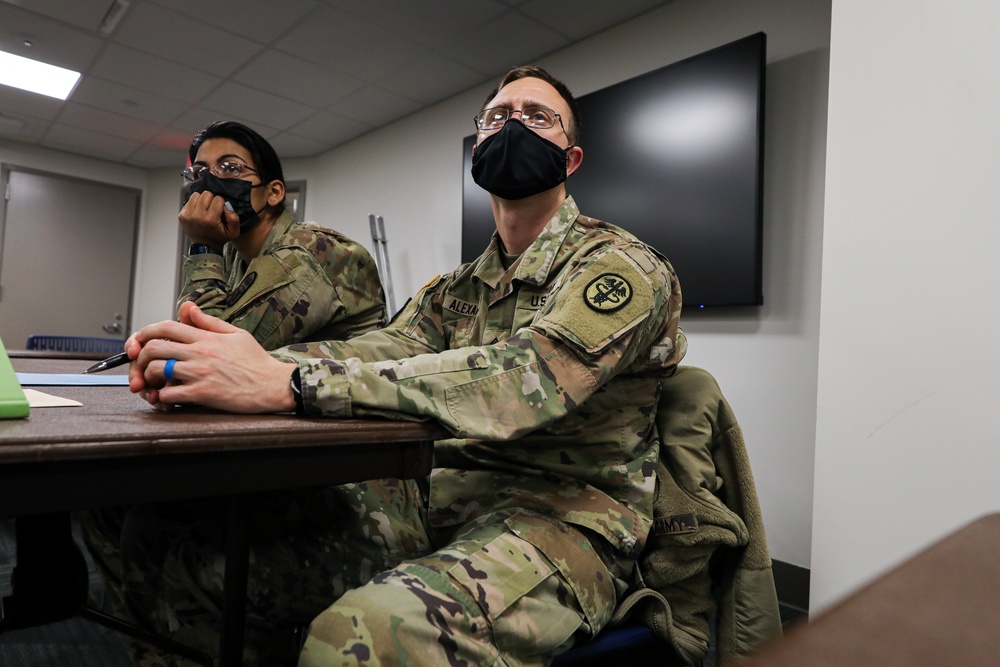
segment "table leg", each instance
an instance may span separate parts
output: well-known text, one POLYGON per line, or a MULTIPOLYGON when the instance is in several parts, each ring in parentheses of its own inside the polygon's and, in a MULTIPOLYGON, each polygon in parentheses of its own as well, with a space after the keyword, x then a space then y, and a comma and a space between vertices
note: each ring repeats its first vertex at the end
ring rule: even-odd
POLYGON ((0 631, 34 626, 73 617, 85 603, 88 592, 88 579, 86 561, 72 537, 69 511, 48 514, 28 515, 15 518, 17 564, 11 576, 12 594, 3 599, 0 631))
POLYGON ((246 495, 231 496, 227 522, 226 555, 224 579, 222 633, 220 645, 220 666, 225 667, 239 667, 242 663, 244 642, 249 560, 248 533, 249 499, 246 495))

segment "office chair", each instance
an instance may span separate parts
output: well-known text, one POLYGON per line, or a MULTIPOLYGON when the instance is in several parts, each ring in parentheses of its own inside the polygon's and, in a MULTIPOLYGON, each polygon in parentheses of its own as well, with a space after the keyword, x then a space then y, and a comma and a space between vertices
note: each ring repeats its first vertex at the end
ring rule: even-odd
POLYGON ((84 353, 109 355, 121 352, 126 339, 74 336, 48 335, 29 335, 27 342, 26 350, 37 350, 84 353))

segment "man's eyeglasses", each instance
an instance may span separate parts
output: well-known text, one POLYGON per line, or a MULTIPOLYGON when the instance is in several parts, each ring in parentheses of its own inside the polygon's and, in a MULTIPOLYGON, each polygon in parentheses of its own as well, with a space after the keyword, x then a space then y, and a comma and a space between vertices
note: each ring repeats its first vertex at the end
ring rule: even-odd
POLYGON ((202 180, 207 173, 212 173, 217 177, 223 179, 230 179, 239 178, 244 170, 255 173, 260 173, 253 168, 240 162, 223 161, 211 168, 201 165, 197 165, 186 168, 182 170, 181 174, 185 182, 192 183, 202 180))
POLYGON ((520 110, 514 110, 502 107, 494 107, 485 109, 473 118, 478 131, 490 131, 500 129, 514 113, 519 113, 523 124, 528 128, 537 129, 545 129, 552 128, 557 120, 565 133, 565 128, 562 122, 560 114, 549 108, 538 106, 530 106, 520 110))

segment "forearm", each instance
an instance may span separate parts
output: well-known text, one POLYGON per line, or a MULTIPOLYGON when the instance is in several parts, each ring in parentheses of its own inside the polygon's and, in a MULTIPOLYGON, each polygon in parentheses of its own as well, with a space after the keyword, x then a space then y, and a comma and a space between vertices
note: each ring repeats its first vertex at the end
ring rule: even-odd
POLYGON ((560 419, 588 398, 599 385, 594 374, 567 346, 530 332, 523 332, 519 336, 491 346, 458 349, 395 361, 366 363, 356 358, 339 362, 326 359, 313 359, 300 362, 305 412, 318 416, 357 417, 378 415, 393 418, 430 418, 439 422, 457 436, 498 440, 518 437, 560 419))
POLYGON ((226 309, 225 303, 229 294, 225 277, 225 261, 221 255, 207 253, 185 258, 182 268, 183 283, 176 304, 177 310, 184 302, 193 302, 209 315, 218 316, 226 309))

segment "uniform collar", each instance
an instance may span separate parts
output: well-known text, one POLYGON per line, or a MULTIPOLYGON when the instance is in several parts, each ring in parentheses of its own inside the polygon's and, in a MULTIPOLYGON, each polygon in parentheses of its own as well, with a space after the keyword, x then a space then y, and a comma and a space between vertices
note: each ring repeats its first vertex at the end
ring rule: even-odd
MULTIPOLYGON (((511 280, 518 280, 529 284, 544 285, 566 238, 580 214, 579 210, 572 197, 568 196, 530 246, 525 251, 511 268, 514 272, 511 280)), ((490 244, 478 262, 473 272, 475 277, 495 288, 506 271, 503 267, 500 256, 500 239, 495 231, 490 244)))

